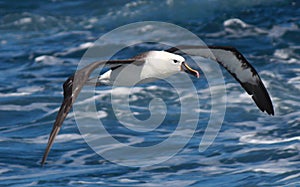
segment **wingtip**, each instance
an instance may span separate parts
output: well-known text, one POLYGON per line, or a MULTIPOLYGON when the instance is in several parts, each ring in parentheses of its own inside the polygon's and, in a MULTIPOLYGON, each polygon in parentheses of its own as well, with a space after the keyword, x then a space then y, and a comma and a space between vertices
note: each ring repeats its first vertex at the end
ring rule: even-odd
POLYGON ((274 111, 272 103, 269 97, 268 96, 268 95, 264 97, 262 97, 258 99, 257 96, 259 95, 253 95, 252 98, 256 104, 259 109, 263 112, 265 112, 269 115, 274 116, 274 111))
POLYGON ((54 126, 54 128, 50 134, 50 136, 48 140, 47 146, 44 153, 41 163, 42 167, 44 165, 50 152, 52 146, 54 142, 55 138, 60 130, 60 126, 54 126))
POLYGON ((266 110, 266 111, 269 115, 274 116, 275 114, 273 108, 270 110, 266 110))
POLYGON ((41 163, 41 167, 42 167, 45 165, 49 152, 49 148, 48 150, 49 146, 48 148, 49 145, 47 145, 47 147, 42 159, 41 163))
POLYGON ((42 160, 40 164, 41 164, 41 167, 44 167, 45 164, 47 159, 48 154, 46 153, 44 153, 42 160))
POLYGON ((44 167, 45 163, 45 161, 43 161, 40 163, 41 167, 44 167))

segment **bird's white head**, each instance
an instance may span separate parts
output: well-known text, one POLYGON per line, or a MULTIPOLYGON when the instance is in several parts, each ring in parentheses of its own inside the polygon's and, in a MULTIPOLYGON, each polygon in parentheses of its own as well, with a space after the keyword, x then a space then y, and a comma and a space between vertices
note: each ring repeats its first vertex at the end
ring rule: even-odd
POLYGON ((165 78, 169 76, 180 72, 181 71, 191 74, 199 78, 199 72, 195 70, 190 67, 185 63, 185 59, 182 56, 164 51, 151 51, 147 54, 146 61, 147 65, 145 67, 144 65, 145 71, 149 76, 161 78, 165 78))

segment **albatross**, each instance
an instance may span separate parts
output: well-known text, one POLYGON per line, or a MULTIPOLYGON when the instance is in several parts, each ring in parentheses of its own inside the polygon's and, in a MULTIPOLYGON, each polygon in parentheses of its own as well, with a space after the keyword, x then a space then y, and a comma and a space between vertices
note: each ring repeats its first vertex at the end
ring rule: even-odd
POLYGON ((255 103, 260 110, 270 115, 274 115, 274 111, 271 99, 263 83, 256 70, 236 48, 224 46, 197 46, 183 45, 160 51, 148 51, 129 59, 101 61, 94 62, 79 70, 67 79, 63 85, 63 93, 64 97, 48 140, 47 146, 42 159, 41 164, 44 165, 56 137, 59 132, 64 121, 83 86, 92 82, 97 86, 105 86, 109 85, 122 86, 133 86, 132 82, 139 83, 145 83, 154 81, 158 78, 162 79, 180 72, 185 72, 199 78, 199 72, 188 65, 185 61, 184 55, 198 56, 210 59, 217 62, 229 72, 240 84, 249 95, 251 95, 255 103), (90 78, 91 73, 101 66, 107 67, 110 69, 96 78, 90 78))

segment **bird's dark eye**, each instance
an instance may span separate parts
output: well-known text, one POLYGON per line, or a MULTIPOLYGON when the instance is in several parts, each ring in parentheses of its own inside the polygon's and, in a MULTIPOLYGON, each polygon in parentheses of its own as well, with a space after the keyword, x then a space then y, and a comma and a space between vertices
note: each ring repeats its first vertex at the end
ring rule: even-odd
POLYGON ((174 63, 178 63, 180 61, 176 60, 173 60, 174 63))

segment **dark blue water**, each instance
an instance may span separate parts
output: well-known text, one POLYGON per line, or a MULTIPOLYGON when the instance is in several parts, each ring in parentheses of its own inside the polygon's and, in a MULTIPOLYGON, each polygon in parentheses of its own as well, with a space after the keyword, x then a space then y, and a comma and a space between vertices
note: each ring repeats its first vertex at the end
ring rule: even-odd
MULTIPOLYGON (((117 1, 65 1, 61 0, 45 1, 0 1, 0 136, 0 186, 62 186, 69 185, 98 186, 257 186, 300 186, 300 61, 300 6, 298 1, 250 1, 246 0, 236 1, 207 0, 203 1, 117 1), (259 111, 251 100, 229 74, 224 71, 227 93, 227 107, 222 128, 213 144, 206 151, 199 153, 198 148, 207 120, 209 93, 205 80, 199 80, 197 86, 202 114, 194 134, 185 147, 165 162, 145 167, 128 167, 113 163, 95 153, 81 137, 72 112, 67 118, 50 154, 46 165, 41 167, 40 162, 58 109, 62 100, 62 83, 76 70, 77 64, 89 45, 102 35, 120 26, 134 22, 151 20, 168 22, 184 27, 197 35, 209 45, 228 45, 237 47, 255 67, 263 80, 272 98, 275 109, 275 116, 270 116, 259 111)), ((148 133, 138 133, 124 129, 115 116, 110 105, 110 97, 106 89, 97 90, 100 99, 97 105, 102 121, 117 140, 134 144, 138 147, 153 145, 167 137, 176 127, 180 110, 174 89, 164 82, 160 82, 136 87, 131 97, 131 109, 140 120, 149 118, 148 103, 153 97, 160 97, 167 103, 168 115, 160 128, 148 133)), ((130 49, 129 57, 140 51, 148 50, 156 45, 141 45, 130 49)), ((123 35, 113 41, 108 41, 104 45, 114 45, 122 42, 122 38, 131 36, 123 35)), ((151 33, 142 33, 136 38, 151 37, 151 33)), ((138 160, 140 155, 136 153, 122 153, 131 155, 138 160)), ((181 41, 176 34, 171 35, 176 43, 181 41)), ((186 97, 193 97, 187 93, 186 97)))

